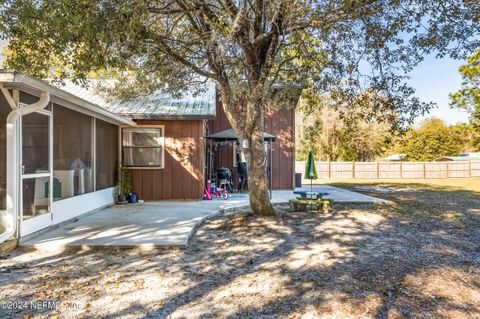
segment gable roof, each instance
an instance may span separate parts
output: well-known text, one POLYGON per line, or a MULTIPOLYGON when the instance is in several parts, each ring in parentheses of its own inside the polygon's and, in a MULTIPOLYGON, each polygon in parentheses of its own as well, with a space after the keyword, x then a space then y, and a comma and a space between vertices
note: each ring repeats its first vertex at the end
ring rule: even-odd
POLYGON ((160 92, 149 96, 126 100, 119 100, 108 102, 93 90, 66 81, 65 85, 59 87, 66 91, 90 102, 98 105, 116 114, 133 119, 162 119, 166 120, 185 119, 189 120, 202 119, 214 119, 216 110, 215 104, 216 102, 216 95, 215 84, 212 82, 207 83, 205 92, 198 95, 188 94, 180 98, 174 98, 172 95, 160 92))

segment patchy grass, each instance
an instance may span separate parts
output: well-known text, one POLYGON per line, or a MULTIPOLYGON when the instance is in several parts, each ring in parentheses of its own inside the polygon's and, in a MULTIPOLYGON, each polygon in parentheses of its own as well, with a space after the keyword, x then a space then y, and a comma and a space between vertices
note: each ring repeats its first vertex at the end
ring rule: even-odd
MULTIPOLYGON (((433 188, 461 189, 469 191, 480 192, 480 177, 475 177, 471 178, 459 178, 437 179, 366 179, 341 179, 333 180, 323 179, 315 180, 314 183, 319 184, 352 184, 357 185, 361 184, 365 185, 372 184, 391 184, 389 185, 405 184, 413 186, 415 185, 422 188, 433 188)), ((308 184, 311 182, 304 179, 304 184, 308 184)))
POLYGON ((449 227, 475 228, 480 229, 480 191, 473 191, 462 188, 442 185, 409 183, 389 183, 376 181, 358 184, 351 183, 332 183, 331 185, 348 189, 361 193, 391 201, 383 207, 379 206, 378 212, 390 216, 395 216, 408 219, 409 221, 417 223, 426 219, 430 219, 447 222, 444 226, 449 227))
POLYGON ((349 188, 393 201, 382 205, 336 204, 334 213, 325 215, 305 212, 289 212, 285 206, 278 206, 278 217, 254 217, 246 211, 219 217, 204 224, 199 230, 191 248, 186 251, 137 252, 133 251, 71 251, 58 254, 18 250, 0 259, 0 301, 17 301, 56 300, 59 307, 55 311, 12 310, 0 308, 0 318, 20 317, 43 318, 50 314, 64 318, 301 318, 480 318, 480 231, 477 225, 480 207, 476 193, 403 185, 348 185, 349 188))

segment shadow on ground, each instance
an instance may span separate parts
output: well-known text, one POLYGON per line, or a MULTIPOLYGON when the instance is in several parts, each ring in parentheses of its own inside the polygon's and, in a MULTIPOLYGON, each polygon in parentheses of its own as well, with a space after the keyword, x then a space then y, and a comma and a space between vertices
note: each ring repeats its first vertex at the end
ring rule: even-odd
POLYGON ((371 205, 353 204, 336 205, 333 214, 321 215, 304 212, 290 213, 286 206, 277 206, 278 216, 266 218, 253 216, 244 211, 211 220, 201 227, 191 247, 185 251, 166 251, 140 252, 128 250, 71 251, 47 254, 21 250, 14 252, 0 260, 0 300, 22 301, 53 300, 58 301, 58 308, 52 311, 16 310, 0 309, 1 317, 20 317, 27 314, 31 317, 57 314, 63 318, 91 317, 102 318, 303 318, 406 318, 478 318, 480 313, 480 234, 478 226, 480 199, 477 193, 453 193, 449 190, 431 190, 419 188, 404 190, 405 186, 384 185, 367 189, 352 189, 394 201, 392 203, 371 205))

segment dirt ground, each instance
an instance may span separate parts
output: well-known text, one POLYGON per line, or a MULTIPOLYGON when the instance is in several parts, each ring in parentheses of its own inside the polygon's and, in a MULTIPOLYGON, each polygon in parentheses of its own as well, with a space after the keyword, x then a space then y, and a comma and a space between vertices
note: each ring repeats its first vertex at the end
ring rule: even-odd
POLYGON ((360 185, 348 184, 348 188, 393 201, 389 203, 372 205, 350 204, 335 205, 333 213, 327 215, 304 212, 289 212, 286 206, 278 206, 278 216, 266 218, 253 216, 244 211, 216 218, 201 226, 191 247, 185 251, 141 252, 129 250, 117 251, 73 251, 58 253, 45 253, 17 250, 0 258, 0 318, 42 318, 56 316, 60 318, 476 318, 480 317, 480 195, 474 192, 390 184, 360 185), (32 305, 43 300, 54 301, 55 310, 34 310, 32 305), (11 309, 23 304, 27 309, 11 309))

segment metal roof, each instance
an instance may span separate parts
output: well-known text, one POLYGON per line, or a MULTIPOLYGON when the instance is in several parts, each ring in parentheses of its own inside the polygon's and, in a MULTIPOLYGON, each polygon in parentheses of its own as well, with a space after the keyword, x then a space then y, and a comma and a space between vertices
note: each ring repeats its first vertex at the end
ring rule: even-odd
POLYGON ((443 156, 435 159, 434 161, 472 161, 478 161, 479 159, 478 157, 472 156, 468 156, 462 155, 464 156, 443 156))
POLYGON ((43 91, 50 92, 51 96, 51 101, 99 118, 103 120, 117 124, 136 125, 136 123, 125 117, 111 112, 101 104, 94 101, 90 100, 79 94, 76 94, 45 81, 37 79, 15 70, 0 69, 0 83, 3 83, 9 87, 17 87, 23 91, 31 94, 36 95, 43 91))
POLYGON ((108 102, 102 97, 91 89, 76 85, 69 81, 63 85, 58 87, 81 98, 98 105, 108 110, 113 113, 134 119, 215 119, 216 109, 215 105, 216 101, 216 95, 215 84, 212 82, 207 83, 204 92, 197 95, 187 94, 180 98, 175 98, 169 94, 159 92, 149 96, 126 100, 119 100, 108 102))
POLYGON ((384 158, 384 160, 389 161, 400 161, 404 159, 405 157, 406 159, 406 154, 395 154, 388 156, 384 158))
MULTIPOLYGON (((238 138, 233 129, 228 129, 223 131, 212 134, 206 136, 207 139, 211 139, 217 141, 227 141, 238 140, 238 138)), ((269 140, 274 141, 276 140, 276 136, 266 132, 264 132, 264 140, 269 140)))

